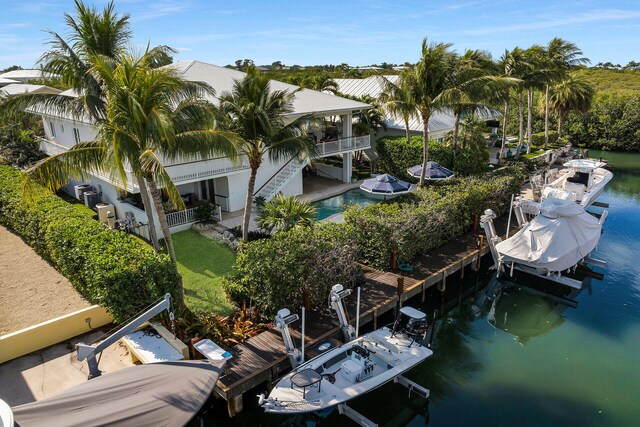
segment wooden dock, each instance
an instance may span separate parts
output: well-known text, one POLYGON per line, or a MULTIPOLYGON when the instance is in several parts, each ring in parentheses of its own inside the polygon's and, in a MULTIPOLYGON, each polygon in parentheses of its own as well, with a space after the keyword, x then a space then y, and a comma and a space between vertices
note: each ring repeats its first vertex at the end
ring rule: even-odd
MULTIPOLYGON (((439 291, 444 291, 449 277, 456 273, 464 275, 465 267, 469 266, 476 271, 479 266, 481 257, 490 252, 486 244, 477 245, 484 240, 478 237, 479 232, 470 232, 431 251, 414 262, 412 272, 384 272, 362 265, 364 283, 361 287, 360 326, 372 322, 375 330, 380 316, 402 305, 406 300, 419 295, 424 302, 426 290, 433 286, 438 286, 439 291), (399 281, 403 283, 400 288, 399 281)), ((284 372, 291 369, 280 332, 274 328, 249 339, 231 350, 233 357, 228 363, 215 388, 215 393, 227 401, 229 415, 233 416, 242 409, 242 395, 253 388, 265 383, 270 388, 284 372)), ((336 316, 327 307, 319 310, 306 311, 305 350, 309 359, 315 355, 312 347, 318 343, 331 340, 335 343, 333 336, 340 332, 336 316)), ((300 321, 289 328, 298 346, 301 340, 300 321)), ((355 297, 350 297, 346 306, 353 324, 355 323, 355 297)))

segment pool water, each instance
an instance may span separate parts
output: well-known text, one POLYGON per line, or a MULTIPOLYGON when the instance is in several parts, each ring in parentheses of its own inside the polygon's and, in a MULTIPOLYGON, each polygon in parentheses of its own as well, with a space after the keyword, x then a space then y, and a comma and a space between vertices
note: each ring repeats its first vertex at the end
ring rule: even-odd
POLYGON ((351 205, 357 205, 363 207, 380 202, 380 200, 370 198, 365 195, 365 193, 358 189, 352 189, 335 196, 312 203, 316 208, 316 219, 319 220, 325 219, 337 213, 341 213, 345 208, 351 205))

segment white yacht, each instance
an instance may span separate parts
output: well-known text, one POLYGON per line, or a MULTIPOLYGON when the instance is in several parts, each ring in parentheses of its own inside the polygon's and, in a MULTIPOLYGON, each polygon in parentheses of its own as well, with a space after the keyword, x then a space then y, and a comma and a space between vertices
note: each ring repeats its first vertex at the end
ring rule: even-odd
POLYGON ((428 398, 429 391, 400 375, 420 363, 434 353, 422 342, 428 332, 427 315, 411 307, 403 307, 400 311, 401 315, 391 328, 385 327, 366 334, 332 350, 326 352, 298 366, 277 383, 267 398, 260 396, 260 404, 267 413, 291 414, 317 411, 337 406, 342 413, 344 403, 366 393, 391 381, 397 382, 428 398))
POLYGON ((605 169, 605 163, 595 159, 575 159, 563 164, 566 169, 563 169, 554 180, 544 185, 542 192, 541 200, 543 201, 548 198, 554 198, 568 200, 575 202, 586 208, 595 202, 613 176, 612 172, 605 169))

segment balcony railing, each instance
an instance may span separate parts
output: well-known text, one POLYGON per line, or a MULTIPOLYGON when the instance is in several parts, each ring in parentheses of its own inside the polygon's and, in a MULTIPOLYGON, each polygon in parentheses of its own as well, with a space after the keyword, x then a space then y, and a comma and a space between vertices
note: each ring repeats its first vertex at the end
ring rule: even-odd
POLYGON ((370 139, 370 135, 363 136, 341 138, 336 140, 321 142, 316 144, 318 155, 321 157, 343 153, 356 150, 363 150, 371 147, 370 139))
POLYGON ((174 183, 183 183, 186 181, 197 181, 203 179, 207 179, 218 176, 222 176, 230 173, 249 169, 249 164, 246 156, 240 156, 234 161, 227 157, 222 157, 206 160, 195 160, 165 165, 165 168, 174 183))

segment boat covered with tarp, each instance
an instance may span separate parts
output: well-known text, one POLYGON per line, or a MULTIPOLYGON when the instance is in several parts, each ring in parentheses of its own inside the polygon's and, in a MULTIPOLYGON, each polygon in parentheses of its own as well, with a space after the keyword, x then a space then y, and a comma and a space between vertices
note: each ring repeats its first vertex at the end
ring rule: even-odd
POLYGON ((209 397, 223 368, 225 361, 177 361, 155 363, 136 366, 103 375, 71 388, 52 397, 12 408, 16 425, 22 427, 102 426, 106 425, 137 426, 181 426, 187 424, 200 410, 209 397))
POLYGON ((541 203, 539 207, 540 213, 515 234, 495 246, 501 263, 507 266, 512 263, 535 268, 538 273, 545 274, 564 271, 573 267, 581 260, 589 255, 596 247, 600 238, 602 227, 601 223, 581 206, 571 201, 552 198, 548 198, 541 203))

